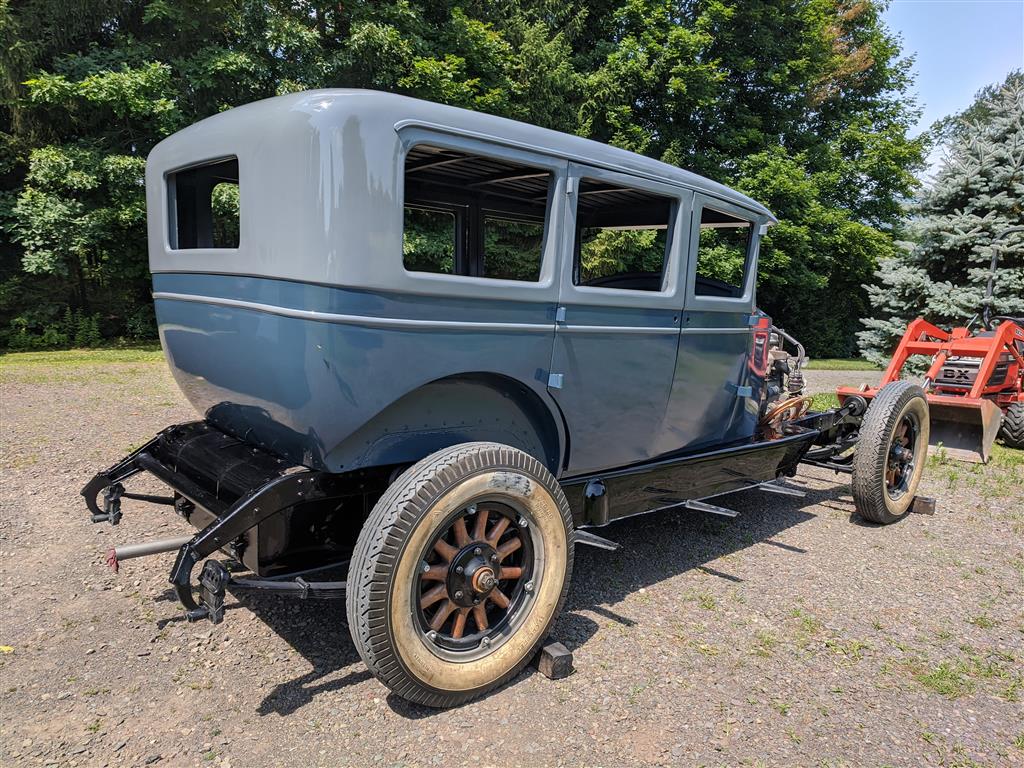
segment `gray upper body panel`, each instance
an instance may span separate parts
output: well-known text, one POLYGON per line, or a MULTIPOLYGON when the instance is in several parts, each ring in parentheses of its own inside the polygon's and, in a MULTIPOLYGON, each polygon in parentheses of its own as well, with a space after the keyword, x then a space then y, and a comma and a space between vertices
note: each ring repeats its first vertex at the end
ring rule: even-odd
MULTIPOLYGON (((150 154, 147 164, 147 203, 149 210, 149 254, 151 272, 199 272, 255 275, 354 287, 456 295, 520 295, 523 286, 470 277, 411 275, 402 268, 402 180, 404 148, 424 134, 450 136, 457 147, 485 151, 492 146, 549 158, 553 168, 570 160, 686 188, 741 207, 762 224, 775 221, 770 212, 759 203, 731 189, 684 170, 608 145, 511 120, 388 93, 348 89, 325 89, 276 97, 242 106, 203 120, 160 142, 150 154), (164 212, 168 209, 167 173, 226 157, 238 157, 241 231, 239 249, 171 250, 164 212)), ((552 268, 534 288, 554 294, 556 281, 552 268)))

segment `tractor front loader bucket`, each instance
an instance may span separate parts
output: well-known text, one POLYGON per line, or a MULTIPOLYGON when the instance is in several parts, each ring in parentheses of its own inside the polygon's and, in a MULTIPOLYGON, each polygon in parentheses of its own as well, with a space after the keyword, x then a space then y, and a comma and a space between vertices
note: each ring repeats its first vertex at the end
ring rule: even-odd
POLYGON ((928 395, 930 424, 930 446, 933 451, 944 452, 952 458, 972 463, 988 463, 993 445, 1001 425, 1002 413, 999 407, 989 400, 928 395))

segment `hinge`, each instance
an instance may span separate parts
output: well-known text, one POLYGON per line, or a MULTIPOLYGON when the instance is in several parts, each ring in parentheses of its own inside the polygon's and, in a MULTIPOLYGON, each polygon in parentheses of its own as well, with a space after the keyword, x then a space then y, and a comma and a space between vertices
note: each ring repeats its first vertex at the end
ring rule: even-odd
POLYGON ((562 306, 556 307, 555 321, 559 323, 564 323, 566 320, 566 307, 562 306))
POLYGON ((748 316, 747 323, 748 326, 751 327, 757 326, 761 319, 762 315, 758 314, 753 314, 748 316))
POLYGON ((574 179, 570 177, 566 181, 566 195, 572 195, 574 188, 574 179))
POLYGON ((548 387, 554 389, 560 389, 563 387, 564 379, 564 374, 560 373, 549 373, 548 382, 548 387))
POLYGON ((753 394, 752 386, 740 386, 736 388, 736 393, 737 397, 747 398, 751 398, 753 394))
POLYGON ((767 224, 762 224, 759 228, 758 232, 759 236, 764 236, 768 233, 769 225, 767 224))

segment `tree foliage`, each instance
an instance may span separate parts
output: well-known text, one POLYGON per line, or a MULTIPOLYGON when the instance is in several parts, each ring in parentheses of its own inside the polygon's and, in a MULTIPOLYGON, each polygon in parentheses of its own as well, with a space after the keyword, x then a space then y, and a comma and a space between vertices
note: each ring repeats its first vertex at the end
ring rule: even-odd
MULTIPOLYGON (((325 3, 314 0, 89 0, 70 5, 56 0, 23 0, 15 7, 0 3, 2 113, 0 134, 0 323, 23 341, 61 327, 65 308, 98 318, 103 335, 149 333, 142 176, 145 155, 158 140, 200 118, 249 101, 308 88, 343 86, 383 89, 492 113, 594 138, 689 168, 747 192, 778 212, 782 220, 762 245, 760 304, 803 340, 813 355, 852 353, 857 319, 867 312, 863 288, 880 258, 892 255, 892 236, 921 160, 922 142, 906 136, 914 114, 906 96, 908 63, 880 19, 881 5, 867 0, 458 0, 325 3)), ((613 242, 597 242, 594 258, 614 262, 613 242)))
POLYGON ((868 327, 858 335, 866 357, 879 362, 887 360, 909 321, 920 315, 940 326, 960 325, 985 313, 1024 316, 1024 232, 1008 232, 1011 227, 1024 225, 1024 73, 1014 71, 1001 86, 984 89, 970 108, 957 120, 945 122, 942 133, 948 137, 946 156, 930 188, 925 191, 914 210, 916 216, 910 232, 915 241, 880 263, 876 285, 868 288, 873 315, 863 323, 868 327), (994 254, 997 258, 992 299, 985 298, 994 254))

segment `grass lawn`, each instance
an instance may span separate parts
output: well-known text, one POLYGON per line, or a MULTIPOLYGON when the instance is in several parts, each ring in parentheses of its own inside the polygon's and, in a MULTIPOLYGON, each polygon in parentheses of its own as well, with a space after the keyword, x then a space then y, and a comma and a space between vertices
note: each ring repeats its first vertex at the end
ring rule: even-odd
POLYGON ((163 353, 158 343, 129 347, 42 351, 9 353, 0 355, 0 367, 28 365, 44 365, 60 367, 72 367, 84 365, 119 363, 138 363, 157 362, 163 360, 163 353))
POLYGON ((879 367, 866 360, 858 358, 854 358, 844 359, 840 358, 822 359, 815 359, 811 358, 805 369, 814 370, 847 370, 851 371, 868 370, 881 370, 879 367))

